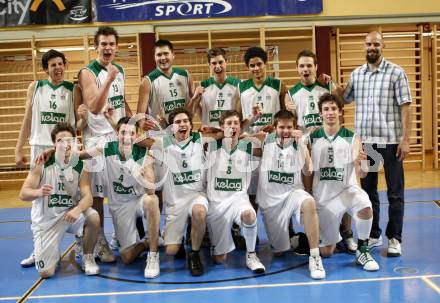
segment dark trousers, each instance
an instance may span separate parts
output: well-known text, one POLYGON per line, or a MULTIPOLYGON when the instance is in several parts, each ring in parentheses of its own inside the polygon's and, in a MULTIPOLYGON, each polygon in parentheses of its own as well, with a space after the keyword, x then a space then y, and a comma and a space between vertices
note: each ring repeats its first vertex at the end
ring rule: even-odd
POLYGON ((380 214, 380 203, 377 190, 378 180, 378 169, 381 162, 384 166, 385 176, 387 187, 387 194, 389 205, 388 213, 389 219, 386 229, 386 235, 389 239, 394 238, 401 242, 402 238, 402 233, 404 210, 404 172, 402 162, 396 156, 397 144, 377 145, 379 144, 364 144, 364 151, 368 154, 369 166, 369 172, 365 178, 361 179, 361 186, 368 193, 373 209, 373 222, 370 237, 378 239, 382 231, 379 224, 380 214))

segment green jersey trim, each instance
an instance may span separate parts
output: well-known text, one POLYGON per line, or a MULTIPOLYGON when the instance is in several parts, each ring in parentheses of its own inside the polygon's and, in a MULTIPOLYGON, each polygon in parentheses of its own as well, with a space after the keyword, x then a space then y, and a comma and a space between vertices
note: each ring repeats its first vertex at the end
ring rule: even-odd
POLYGON ((157 68, 153 71, 148 74, 147 77, 151 80, 149 81, 153 82, 162 75, 164 77, 170 81, 174 74, 177 74, 185 77, 188 78, 188 73, 186 70, 179 68, 173 67, 170 76, 168 76, 161 71, 161 70, 157 68))
POLYGON ((264 81, 260 88, 256 87, 254 82, 253 79, 249 79, 241 82, 239 88, 240 86, 240 93, 242 93, 247 90, 251 88, 253 88, 258 92, 259 92, 266 86, 270 87, 276 90, 276 91, 280 91, 281 84, 281 80, 279 79, 273 78, 269 76, 264 81))
POLYGON ((40 87, 47 85, 53 89, 53 90, 57 90, 59 87, 63 87, 69 90, 69 91, 73 91, 74 85, 74 84, 68 81, 64 81, 57 85, 52 84, 49 80, 45 79, 47 80, 38 80, 37 84, 37 88, 40 87))

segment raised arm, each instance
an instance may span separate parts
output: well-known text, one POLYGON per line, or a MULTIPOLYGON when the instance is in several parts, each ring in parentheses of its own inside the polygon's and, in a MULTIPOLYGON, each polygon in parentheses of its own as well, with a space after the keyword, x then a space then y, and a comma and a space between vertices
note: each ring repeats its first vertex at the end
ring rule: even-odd
POLYGON ((79 84, 82 90, 83 99, 83 103, 87 105, 90 111, 94 114, 99 114, 107 102, 108 93, 112 83, 116 78, 116 77, 119 72, 117 68, 110 63, 107 67, 108 74, 101 87, 99 89, 95 81, 95 77, 92 72, 86 69, 81 70, 79 76, 79 84))
POLYGON ((191 99, 187 105, 187 109, 194 114, 193 115, 193 116, 197 115, 200 119, 201 117, 202 108, 201 105, 202 95, 204 91, 204 89, 202 86, 198 86, 195 90, 193 97, 191 99))
POLYGON ((53 189, 53 186, 49 184, 43 184, 40 188, 39 185, 43 169, 43 165, 36 165, 29 173, 24 182, 20 191, 19 195, 19 199, 23 201, 32 201, 37 199, 41 197, 48 196, 53 189))
POLYGON ((285 99, 288 94, 287 88, 283 82, 281 82, 280 93, 279 97, 280 109, 286 109, 285 99))
POLYGON ((37 82, 32 82, 28 87, 26 100, 24 117, 23 121, 17 141, 15 151, 15 162, 18 168, 24 168, 26 164, 27 160, 24 154, 23 148, 30 135, 31 131, 32 115, 32 100, 36 87, 37 82))

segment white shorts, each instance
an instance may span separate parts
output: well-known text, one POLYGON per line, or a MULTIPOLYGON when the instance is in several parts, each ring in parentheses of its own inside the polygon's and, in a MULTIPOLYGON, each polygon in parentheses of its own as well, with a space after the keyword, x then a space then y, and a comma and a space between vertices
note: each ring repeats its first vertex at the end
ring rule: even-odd
POLYGON ((88 208, 74 223, 69 223, 60 218, 53 226, 48 229, 35 231, 33 232, 34 246, 35 266, 39 272, 43 272, 52 268, 56 265, 60 258, 60 244, 66 232, 74 234, 83 229, 84 224, 87 216, 97 213, 92 208, 88 208))
POLYGON ((293 215, 299 224, 303 223, 301 219, 301 207, 303 202, 307 199, 312 199, 314 198, 302 188, 298 188, 291 191, 288 197, 283 201, 274 206, 266 208, 260 208, 269 242, 275 252, 282 252, 290 249, 290 242, 288 228, 290 220, 293 215))
MULTIPOLYGON (((107 174, 105 170, 105 159, 104 155, 100 155, 88 160, 84 161, 85 165, 85 169, 90 173, 91 183, 91 188, 93 198, 98 197, 103 198, 107 196, 107 174)), ((107 135, 96 137, 92 137, 85 140, 85 149, 87 150, 95 147, 99 144, 102 144, 110 141, 114 138, 114 134, 107 135)))
POLYGON ((140 197, 129 202, 122 203, 114 205, 113 201, 109 201, 109 211, 111 215, 114 228, 116 236, 120 244, 119 252, 121 252, 139 242, 140 240, 136 225, 137 218, 143 216, 143 196, 140 197))
POLYGON ((208 213, 208 201, 205 194, 196 192, 194 195, 189 196, 183 201, 179 201, 180 206, 178 209, 174 208, 172 212, 167 211, 166 203, 164 203, 165 207, 164 212, 165 210, 166 215, 165 219, 164 240, 164 245, 177 244, 181 244, 183 236, 185 232, 188 217, 192 217, 192 210, 195 205, 203 205, 208 213))
POLYGON ((371 203, 366 192, 357 185, 352 185, 344 190, 338 195, 332 199, 320 202, 316 204, 318 216, 319 216, 320 230, 320 247, 333 245, 339 242, 342 238, 340 237, 339 228, 344 213, 348 213, 352 216, 355 216, 361 210, 365 208, 371 207, 371 203))
POLYGON ((36 158, 46 150, 49 149, 53 148, 53 146, 37 145, 31 145, 30 148, 30 169, 32 170, 35 166, 35 162, 36 158))
POLYGON ((242 226, 241 218, 241 214, 245 211, 249 210, 255 213, 248 196, 245 194, 240 197, 234 197, 234 201, 224 201, 220 203, 211 203, 208 214, 207 221, 212 244, 214 247, 214 255, 222 255, 234 250, 235 248, 231 233, 231 229, 234 222, 239 225, 242 226))

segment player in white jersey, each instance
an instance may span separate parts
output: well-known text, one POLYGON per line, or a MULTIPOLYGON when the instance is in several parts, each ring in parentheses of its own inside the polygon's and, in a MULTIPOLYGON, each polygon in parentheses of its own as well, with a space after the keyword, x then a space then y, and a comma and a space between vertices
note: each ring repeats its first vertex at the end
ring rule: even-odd
POLYGON ((226 71, 227 67, 227 62, 226 51, 221 48, 212 48, 207 52, 208 61, 211 77, 201 82, 200 86, 196 88, 193 98, 192 98, 189 106, 194 114, 196 114, 201 118, 202 125, 200 130, 203 132, 219 130, 219 122, 222 112, 229 110, 233 110, 237 108, 239 100, 238 87, 240 80, 232 76, 228 76, 226 71))
MULTIPOLYGON (((322 126, 322 121, 319 113, 318 104, 319 98, 322 94, 331 92, 331 90, 337 87, 330 81, 325 84, 321 84, 317 77, 318 66, 316 54, 309 50, 304 50, 299 52, 296 59, 297 65, 297 70, 301 80, 291 88, 285 98, 286 107, 290 110, 296 110, 298 117, 298 124, 301 130, 307 134, 312 132, 322 126)), ((356 253, 356 245, 351 228, 351 218, 347 213, 343 218, 341 226, 341 232, 345 245, 346 251, 352 254, 356 253)), ((312 177, 305 176, 304 181, 307 190, 311 190, 312 177)))
POLYGON ((137 139, 137 128, 135 123, 131 123, 129 117, 123 117, 116 124, 117 140, 108 142, 104 149, 100 147, 93 148, 81 153, 81 158, 88 159, 99 154, 104 154, 106 165, 106 171, 108 186, 109 209, 115 230, 116 236, 120 244, 119 251, 124 265, 132 262, 144 251, 149 248, 144 274, 145 278, 155 278, 160 274, 158 244, 160 217, 158 197, 154 194, 155 184, 152 158, 149 156, 146 148, 134 143, 137 139), (142 212, 146 216, 148 224, 148 240, 140 241, 136 226, 137 217, 142 216, 142 212))
MULTIPOLYGON (((114 109, 116 121, 130 113, 125 101, 124 92, 124 70, 120 66, 113 63, 116 54, 118 43, 118 33, 113 27, 100 27, 95 34, 94 39, 95 49, 97 53, 97 59, 80 71, 78 77, 83 96, 83 100, 89 111, 87 115, 87 126, 83 131, 86 149, 93 147, 100 141, 110 141, 115 139, 115 135, 113 127, 103 114, 106 108, 110 106, 114 109)), ((92 194, 94 198, 93 207, 97 210, 100 215, 102 227, 104 222, 103 203, 103 199, 105 195, 106 183, 104 170, 106 165, 103 157, 97 157, 87 163, 89 171, 91 171, 92 185, 92 194)), ((102 228, 97 248, 97 252, 99 257, 102 262, 114 262, 115 260, 109 247, 102 228)))
POLYGON ((31 171, 24 182, 20 192, 20 199, 26 201, 33 201, 32 212, 32 226, 36 267, 42 278, 48 278, 54 275, 57 264, 60 258, 60 244, 66 232, 73 233, 84 230, 84 253, 82 261, 82 266, 87 275, 95 275, 99 273, 99 268, 94 261, 93 250, 98 237, 99 217, 96 211, 92 209, 92 197, 90 189, 90 181, 88 172, 83 169, 83 162, 71 156, 74 148, 75 130, 67 123, 63 122, 55 125, 51 133, 52 140, 55 145, 55 152, 45 164, 38 164, 31 171))
POLYGON ((262 143, 262 154, 257 195, 256 199, 262 214, 268 239, 276 255, 279 255, 291 247, 288 226, 293 215, 298 223, 303 224, 309 243, 310 251, 309 264, 310 276, 315 279, 325 279, 325 272, 319 252, 319 224, 313 197, 305 191, 302 181, 302 174, 311 175, 313 170, 310 156, 301 131, 296 129, 296 115, 288 110, 282 110, 274 115, 274 126, 276 131, 270 134, 262 133, 256 134, 262 143))
POLYGON ((265 268, 259 259, 255 251, 257 232, 256 212, 250 203, 247 191, 250 183, 252 168, 252 158, 253 152, 252 143, 239 139, 241 131, 241 117, 237 111, 227 111, 222 114, 220 125, 226 137, 221 140, 213 142, 208 146, 207 159, 208 170, 207 179, 207 193, 209 202, 208 225, 212 243, 214 247, 213 254, 215 262, 223 262, 226 258, 226 254, 233 250, 235 246, 230 232, 233 222, 241 226, 246 243, 246 266, 256 273, 265 273, 265 268))
MULTIPOLYGON (((53 144, 50 135, 52 130, 57 122, 66 122, 73 126, 75 125, 74 102, 81 97, 77 92, 77 88, 73 83, 64 80, 66 64, 66 59, 63 53, 57 51, 52 49, 44 53, 42 57, 42 67, 48 76, 48 80, 41 80, 32 82, 28 87, 24 118, 17 141, 15 152, 15 159, 17 167, 24 168, 27 161, 23 149, 25 143, 28 138, 31 149, 30 154, 30 163, 31 170, 35 165, 35 160, 38 155, 42 153, 45 149, 52 148, 53 144)), ((25 267, 34 265, 34 259, 32 253, 29 258, 22 260, 21 265, 25 267)))
MULTIPOLYGON (((139 90, 139 97, 137 109, 137 113, 148 113, 153 119, 157 119, 165 127, 168 120, 168 115, 175 109, 188 106, 189 102, 193 95, 194 91, 194 85, 191 77, 188 71, 184 69, 173 67, 174 55, 174 49, 172 43, 167 40, 157 40, 154 45, 153 50, 156 69, 143 78, 139 90)), ((142 123, 143 130, 153 129, 157 126, 151 121, 147 119, 146 123, 142 123)))
POLYGON ((363 266, 364 270, 371 271, 379 270, 379 266, 369 252, 368 241, 372 224, 372 207, 368 196, 357 183, 356 176, 365 177, 368 170, 365 154, 362 150, 361 141, 354 133, 345 128, 340 126, 339 118, 342 113, 342 101, 334 95, 325 94, 320 97, 318 106, 323 122, 323 127, 310 134, 312 160, 315 166, 313 185, 313 193, 316 200, 320 226, 320 232, 321 242, 320 247, 321 255, 328 257, 334 253, 336 244, 341 240, 339 232, 339 225, 344 213, 349 213, 354 220, 358 236, 358 244, 356 252, 356 263, 363 266))

